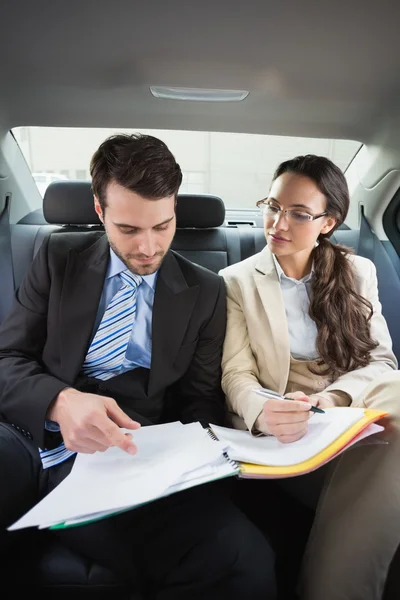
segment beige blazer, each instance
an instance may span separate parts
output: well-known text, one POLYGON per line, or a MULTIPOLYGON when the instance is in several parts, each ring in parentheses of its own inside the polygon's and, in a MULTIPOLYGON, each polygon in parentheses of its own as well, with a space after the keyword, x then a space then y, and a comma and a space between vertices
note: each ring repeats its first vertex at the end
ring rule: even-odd
MULTIPOLYGON (((266 400, 251 390, 261 385, 284 394, 287 385, 291 358, 287 320, 279 280, 270 250, 266 246, 260 253, 220 271, 226 283, 227 291, 227 327, 222 360, 222 384, 229 410, 243 418, 250 432, 266 400)), ((392 342, 385 319, 382 315, 378 292, 375 265, 368 259, 351 255, 349 259, 353 265, 358 293, 369 300, 373 307, 373 315, 370 322, 372 338, 380 343, 372 352, 369 365, 342 375, 328 386, 320 395, 332 398, 331 392, 345 392, 348 404, 356 399, 370 382, 383 373, 397 368, 397 361, 392 349, 392 342)))

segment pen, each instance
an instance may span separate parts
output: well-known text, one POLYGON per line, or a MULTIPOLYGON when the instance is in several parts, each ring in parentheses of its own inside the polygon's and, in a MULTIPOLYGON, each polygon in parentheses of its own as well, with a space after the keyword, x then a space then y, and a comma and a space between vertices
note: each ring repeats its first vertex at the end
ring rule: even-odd
MULTIPOLYGON (((268 389, 262 388, 258 389, 253 389, 254 392, 258 394, 267 398, 283 399, 290 400, 294 400, 291 398, 283 396, 278 393, 268 389)), ((316 413, 324 414, 326 412, 325 411, 317 407, 313 406, 312 405, 310 411, 316 413)))

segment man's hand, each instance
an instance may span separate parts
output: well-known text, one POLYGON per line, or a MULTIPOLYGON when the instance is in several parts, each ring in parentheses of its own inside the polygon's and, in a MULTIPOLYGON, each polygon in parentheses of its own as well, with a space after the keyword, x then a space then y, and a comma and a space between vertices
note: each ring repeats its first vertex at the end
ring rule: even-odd
POLYGON ((265 434, 274 435, 280 442, 287 443, 292 442, 297 440, 304 436, 308 427, 308 421, 311 415, 310 408, 315 402, 302 392, 298 391, 293 393, 285 394, 285 396, 293 400, 267 399, 264 404, 262 413, 259 416, 255 424, 255 428, 265 434))
POLYGON ((93 453, 97 451, 101 452, 112 446, 116 446, 131 454, 135 454, 137 449, 132 440, 132 435, 121 431, 121 427, 134 430, 140 428, 140 424, 134 421, 123 412, 114 399, 94 394, 81 392, 70 387, 62 390, 49 409, 47 417, 59 424, 66 448, 73 451, 84 453, 93 453))

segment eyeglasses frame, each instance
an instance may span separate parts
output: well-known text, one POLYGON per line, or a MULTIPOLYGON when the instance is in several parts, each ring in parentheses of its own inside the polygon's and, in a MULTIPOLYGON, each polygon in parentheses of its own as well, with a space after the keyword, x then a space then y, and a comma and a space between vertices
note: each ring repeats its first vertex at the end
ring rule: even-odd
MULTIPOLYGON (((328 215, 328 211, 324 211, 323 213, 316 215, 310 215, 307 213, 303 213, 308 215, 309 217, 308 222, 311 222, 317 219, 328 215)), ((294 211, 297 212, 302 212, 295 209, 277 209, 277 211, 276 215, 279 219, 278 215, 281 213, 285 215, 294 211)), ((256 204, 257 208, 259 208, 262 212, 262 206, 266 207, 270 205, 268 201, 267 203, 265 198, 264 200, 259 200, 256 204)))

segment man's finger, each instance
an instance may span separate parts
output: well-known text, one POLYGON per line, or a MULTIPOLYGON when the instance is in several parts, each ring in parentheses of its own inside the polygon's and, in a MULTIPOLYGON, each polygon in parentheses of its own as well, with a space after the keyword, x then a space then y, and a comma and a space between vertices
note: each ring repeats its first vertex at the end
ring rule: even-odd
POLYGON ((130 438, 124 434, 123 434, 122 438, 117 439, 115 444, 113 444, 126 452, 133 455, 137 453, 137 448, 136 446, 130 438))
POLYGON ((127 436, 119 426, 110 418, 106 415, 104 415, 104 421, 100 423, 97 421, 96 426, 101 432, 104 437, 104 442, 109 446, 116 446, 127 452, 131 454, 135 454, 137 450, 136 446, 132 441, 130 436, 127 436))
POLYGON ((133 430, 139 429, 142 426, 137 422, 130 418, 118 405, 114 400, 110 398, 110 402, 106 406, 109 417, 120 427, 121 427, 133 430))
POLYGON ((132 440, 133 437, 131 433, 125 433, 120 430, 117 425, 118 439, 120 439, 122 443, 115 443, 115 424, 110 420, 109 420, 113 427, 109 428, 105 431, 100 431, 97 427, 93 427, 93 433, 91 433, 92 440, 96 442, 98 446, 97 450, 103 452, 108 448, 112 446, 123 446, 123 436, 128 441, 122 449, 128 451, 128 447, 129 448, 133 446, 134 448, 131 453, 134 454, 136 453, 136 447, 132 440), (118 437, 120 433, 122 433, 122 437, 118 437))
POLYGON ((77 442, 72 442, 64 441, 65 447, 69 450, 80 453, 90 453, 92 454, 98 451, 103 452, 107 450, 108 446, 100 443, 88 440, 77 442))
MULTIPOLYGON (((99 447, 98 450, 103 451, 110 447, 114 445, 113 442, 113 437, 115 433, 115 425, 112 420, 107 417, 106 426, 105 428, 104 418, 96 421, 96 425, 92 424, 88 430, 88 434, 90 434, 90 439, 89 437, 91 443, 97 443, 99 447)), ((132 434, 128 433, 123 433, 130 441, 132 438, 132 434)))
POLYGON ((124 451, 130 454, 134 455, 137 451, 137 447, 133 442, 131 437, 127 436, 118 426, 114 424, 115 430, 114 428, 109 438, 111 442, 111 445, 118 447, 124 451))

